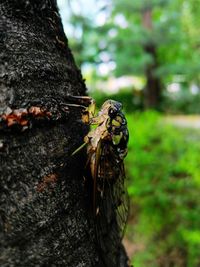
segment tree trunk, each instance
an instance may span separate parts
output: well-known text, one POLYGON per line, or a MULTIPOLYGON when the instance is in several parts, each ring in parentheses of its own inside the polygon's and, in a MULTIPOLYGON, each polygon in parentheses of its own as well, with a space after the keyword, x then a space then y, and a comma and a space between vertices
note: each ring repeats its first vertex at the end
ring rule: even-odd
MULTIPOLYGON (((145 73, 147 81, 146 83, 145 90, 145 106, 148 108, 158 108, 161 100, 161 88, 162 90, 160 78, 155 75, 155 72, 158 66, 157 54, 157 49, 156 44, 150 41, 145 44, 144 47, 145 52, 150 55, 152 59, 152 63, 148 64, 145 69, 145 73)), ((150 32, 151 31, 153 27, 152 22, 152 10, 153 9, 149 8, 143 11, 142 16, 143 25, 146 30, 150 32)))
POLYGON ((155 74, 155 72, 157 68, 157 63, 156 46, 153 44, 149 44, 151 43, 147 44, 146 44, 144 48, 147 54, 148 53, 152 58, 152 63, 147 65, 145 71, 146 79, 147 79, 146 83, 145 92, 145 107, 148 108, 154 108, 158 109, 161 101, 161 82, 159 78, 155 74))
MULTIPOLYGON (((80 120, 80 110, 75 108, 69 109, 65 104, 65 100, 68 94, 75 95, 85 95, 86 88, 80 73, 75 64, 67 43, 62 27, 55 0, 3 0, 0 5, 1 54, 0 115, 0 164, 0 266, 4 267, 11 266, 67 266, 71 267, 94 266, 106 266, 96 241, 94 220, 88 211, 87 200, 88 193, 85 189, 83 174, 86 158, 84 151, 72 157, 72 152, 83 142, 83 138, 88 129, 80 120), (27 120, 20 117, 23 112, 28 113, 27 120), (15 127, 13 115, 20 125, 15 127), (39 106, 32 110, 32 114, 30 107, 39 106), (6 121, 2 114, 8 116, 6 121), (42 115, 48 119, 41 119, 42 115), (40 119, 35 120, 33 115, 40 119), (13 110, 17 110, 14 115, 13 110)), ((127 258, 122 246, 115 246, 109 253, 113 259, 109 267, 116 266, 127 266, 127 258)))

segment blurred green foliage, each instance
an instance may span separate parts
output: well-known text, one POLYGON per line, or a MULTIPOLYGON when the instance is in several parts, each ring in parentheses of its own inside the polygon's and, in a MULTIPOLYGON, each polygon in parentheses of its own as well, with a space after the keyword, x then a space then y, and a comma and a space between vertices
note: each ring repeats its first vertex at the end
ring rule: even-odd
POLYGON ((107 81, 111 77, 127 75, 142 77, 144 84, 148 80, 147 73, 147 66, 153 66, 152 70, 153 76, 158 78, 162 86, 161 111, 172 113, 200 113, 200 0, 102 0, 96 1, 90 0, 96 7, 95 11, 83 0, 70 0, 71 13, 70 18, 72 30, 72 36, 66 32, 72 52, 86 79, 87 87, 90 83, 90 95, 95 98, 98 108, 106 99, 111 98, 122 102, 127 115, 130 134, 129 152, 125 161, 128 179, 128 189, 131 201, 131 210, 129 222, 127 229, 127 235, 134 247, 135 252, 133 259, 134 267, 200 267, 200 152, 200 134, 197 130, 178 128, 167 123, 163 115, 152 111, 137 113, 138 110, 144 111, 144 90, 139 90, 135 84, 114 94, 102 92, 97 85, 99 80, 107 81), (170 85, 179 84, 180 90, 169 90, 170 85), (155 54, 149 53, 147 49, 148 44, 155 48, 155 54), (100 66, 109 70, 106 74, 100 72, 100 66), (73 8, 73 3, 77 4, 78 8, 73 8), (192 85, 196 87, 192 92, 192 85))
MULTIPOLYGON (((148 65, 156 64, 153 75, 159 77, 165 91, 168 84, 174 82, 177 75, 181 75, 188 85, 194 83, 199 86, 200 80, 200 51, 199 47, 200 39, 200 0, 136 0, 132 1, 128 0, 101 0, 96 2, 96 8, 91 10, 85 4, 84 0, 72 0, 68 8, 71 12, 69 18, 71 25, 73 34, 66 33, 75 58, 79 66, 88 65, 93 66, 99 76, 98 68, 102 63, 108 66, 112 66, 106 77, 114 76, 131 75, 142 75, 146 76, 146 69, 148 65), (153 45, 155 49, 156 53, 155 57, 145 49, 147 45, 153 45), (148 24, 146 21, 145 12, 149 11, 148 24), (73 4, 79 8, 73 8, 73 4), (97 19, 101 17, 105 19, 97 19)), ((89 0, 92 4, 94 0, 89 0)))
POLYGON ((161 104, 161 110, 164 112, 174 114, 200 114, 200 94, 193 94, 188 90, 181 89, 180 92, 179 92, 172 94, 165 92, 163 95, 163 100, 161 104))
POLYGON ((134 267, 164 267, 168 266, 181 267, 195 267, 200 266, 200 199, 199 195, 200 185, 200 144, 199 142, 200 134, 197 130, 191 129, 182 129, 167 124, 163 117, 157 113, 149 111, 149 112, 130 114, 127 115, 130 134, 129 151, 126 160, 127 175, 129 179, 128 189, 132 203, 131 216, 127 231, 127 235, 136 247, 142 247, 135 255, 133 259, 134 267))
MULTIPOLYGON (((159 111, 172 114, 200 114, 200 94, 195 95, 191 94, 188 90, 181 90, 181 91, 173 94, 173 95, 166 92, 163 96, 163 100, 159 111)), ((103 102, 109 98, 115 100, 122 102, 124 108, 126 112, 141 111, 145 109, 143 102, 143 91, 130 90, 129 88, 118 91, 118 93, 112 93, 112 94, 104 92, 97 90, 92 91, 90 95, 94 98, 98 107, 100 107, 103 102)))
POLYGON ((104 102, 108 99, 112 99, 120 102, 123 103, 123 109, 128 112, 130 112, 143 109, 143 96, 142 92, 138 92, 133 90, 125 89, 126 90, 121 90, 121 91, 117 93, 109 94, 104 92, 96 91, 92 92, 90 95, 95 99, 97 107, 100 108, 103 102, 104 102))

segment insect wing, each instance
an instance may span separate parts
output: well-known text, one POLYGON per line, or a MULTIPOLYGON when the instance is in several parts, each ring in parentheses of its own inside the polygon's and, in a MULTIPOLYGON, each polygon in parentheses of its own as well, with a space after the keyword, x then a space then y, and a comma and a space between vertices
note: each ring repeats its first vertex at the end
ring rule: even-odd
POLYGON ((122 240, 122 238, 124 234, 125 228, 127 222, 129 211, 129 199, 127 190, 124 183, 125 181, 125 173, 123 160, 120 164, 119 162, 119 176, 114 186, 113 191, 114 189, 113 195, 115 196, 116 210, 117 222, 120 233, 120 236, 122 240))
POLYGON ((98 182, 99 174, 101 171, 101 165, 100 163, 101 159, 102 147, 102 143, 101 139, 100 139, 97 145, 96 152, 94 156, 94 161, 93 166, 91 166, 92 173, 93 179, 93 208, 94 216, 96 213, 98 208, 96 204, 96 199, 98 195, 97 196, 98 182))
POLYGON ((96 191, 96 202, 98 213, 96 217, 97 230, 98 236, 98 240, 100 240, 101 246, 108 247, 115 246, 120 243, 123 236, 126 223, 127 222, 129 202, 127 192, 124 187, 124 177, 125 179, 123 161, 118 159, 119 158, 113 148, 109 143, 101 143, 101 154, 98 166, 97 182, 96 191), (106 234, 109 233, 109 236, 106 234))

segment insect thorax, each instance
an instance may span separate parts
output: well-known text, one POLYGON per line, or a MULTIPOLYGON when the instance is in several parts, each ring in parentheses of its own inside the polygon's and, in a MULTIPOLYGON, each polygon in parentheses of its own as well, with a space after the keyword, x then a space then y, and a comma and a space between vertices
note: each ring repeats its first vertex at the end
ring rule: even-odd
POLYGON ((110 116, 107 123, 107 129, 111 137, 112 143, 113 148, 119 157, 119 160, 123 160, 127 153, 127 146, 129 135, 127 127, 127 123, 126 119, 124 115, 120 110, 115 116, 110 116))

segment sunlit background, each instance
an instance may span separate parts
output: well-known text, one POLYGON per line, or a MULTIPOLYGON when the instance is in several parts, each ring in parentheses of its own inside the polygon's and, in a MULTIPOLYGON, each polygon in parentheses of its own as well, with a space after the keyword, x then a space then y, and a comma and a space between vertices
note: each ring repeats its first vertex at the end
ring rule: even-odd
POLYGON ((127 251, 135 267, 200 267, 200 132, 200 0, 74 0, 58 0, 59 7, 63 22, 64 29, 77 64, 80 68, 85 79, 89 94, 95 98, 99 107, 107 97, 122 101, 126 113, 130 133, 129 152, 125 162, 128 181, 128 189, 131 202, 130 215, 124 241, 127 251))

